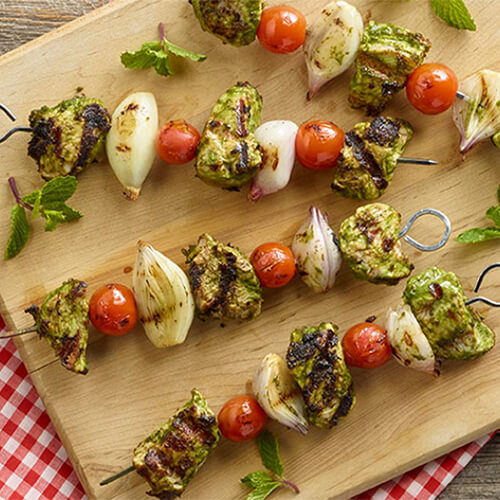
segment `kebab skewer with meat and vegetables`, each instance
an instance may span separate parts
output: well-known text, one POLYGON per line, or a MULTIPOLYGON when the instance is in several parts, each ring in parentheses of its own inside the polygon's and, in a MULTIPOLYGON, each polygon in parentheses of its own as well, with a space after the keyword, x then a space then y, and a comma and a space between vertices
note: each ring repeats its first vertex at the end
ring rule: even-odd
POLYGON ((416 213, 401 232, 401 216, 395 209, 388 205, 380 203, 374 203, 358 208, 355 214, 342 222, 339 233, 340 249, 345 260, 351 269, 352 273, 359 279, 368 281, 375 284, 395 285, 402 279, 408 277, 414 268, 408 257, 403 252, 400 238, 406 234, 416 218, 422 215, 429 214, 436 216, 442 220, 446 228, 444 236, 438 244, 430 246, 424 246, 406 235, 404 239, 421 251, 432 251, 441 248, 448 240, 451 228, 448 218, 441 212, 431 209, 424 209, 416 213))
POLYGON ((235 247, 218 242, 208 234, 202 234, 199 239, 197 244, 183 250, 189 268, 188 274, 192 292, 198 316, 202 319, 214 318, 221 320, 251 320, 261 314, 262 292, 260 282, 250 261, 235 247))
POLYGON ((133 466, 99 483, 103 486, 135 470, 148 481, 151 489, 147 494, 164 500, 170 500, 181 495, 217 445, 220 438, 220 434, 216 417, 209 407, 203 395, 197 391, 193 389, 191 399, 181 408, 177 410, 169 420, 156 429, 134 449, 133 466))
MULTIPOLYGON (((437 375, 442 361, 450 359, 472 360, 491 350, 495 343, 495 334, 483 321, 483 317, 469 306, 477 300, 499 308, 500 304, 481 297, 467 300, 462 286, 457 276, 438 267, 432 267, 409 279, 403 294, 404 305, 398 306, 395 310, 389 309, 387 315, 387 335, 395 357, 403 365, 421 371, 437 375)), ((494 267, 500 267, 499 263, 485 269, 481 275, 475 289, 477 291, 485 274, 494 267)))
MULTIPOLYGON (((16 127, 0 139, 2 143, 14 133, 18 131, 28 132, 32 134, 28 147, 28 155, 37 162, 39 172, 44 180, 50 180, 56 177, 70 175, 77 175, 95 161, 103 148, 107 134, 111 126, 111 117, 100 100, 80 96, 76 96, 71 99, 63 101, 53 107, 44 106, 31 112, 29 118, 30 127, 16 127)), ((9 111, 2 105, 4 112, 9 111)), ((9 112, 10 118, 16 118, 9 112)))

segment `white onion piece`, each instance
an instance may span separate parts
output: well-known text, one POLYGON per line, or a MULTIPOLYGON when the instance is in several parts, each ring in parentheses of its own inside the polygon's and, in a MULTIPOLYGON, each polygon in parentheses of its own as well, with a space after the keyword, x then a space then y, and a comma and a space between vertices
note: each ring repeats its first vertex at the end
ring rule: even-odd
POLYGON ((337 273, 341 267, 342 257, 336 235, 329 225, 327 215, 322 213, 318 208, 310 207, 310 214, 301 226, 294 237, 291 248, 295 258, 298 272, 305 284, 318 293, 327 291, 333 287, 337 273))
POLYGON ((471 149, 477 143, 490 138, 500 131, 500 73, 488 70, 482 70, 472 75, 461 82, 459 90, 466 95, 466 99, 455 99, 453 106, 453 119, 461 135, 460 152, 465 153, 471 149))
POLYGON ((360 45, 364 29, 362 17, 357 9, 345 1, 339 0, 330 3, 322 9, 320 16, 307 30, 304 45, 304 51, 308 73, 309 83, 308 99, 312 98, 324 84, 347 70, 354 60, 360 45))
POLYGON ((269 417, 290 428, 304 434, 308 433, 308 423, 304 415, 305 411, 305 407, 301 391, 283 359, 278 354, 268 354, 262 361, 255 374, 253 380, 253 391, 259 403, 269 417))
POLYGON ((182 269, 164 255, 156 250, 150 245, 140 241, 133 273, 133 288, 139 316, 149 340, 157 347, 168 347, 182 343, 186 338, 194 317, 195 306, 188 279, 182 269))
POLYGON ((389 309, 386 316, 386 322, 387 338, 392 347, 394 358, 404 366, 413 369, 435 375, 439 375, 438 365, 436 361, 435 356, 428 340, 421 328, 409 305, 401 305, 395 310, 389 309))
POLYGON ((158 129, 158 112, 155 98, 152 93, 138 92, 128 96, 118 106, 112 115, 112 125, 106 140, 106 149, 109 162, 116 176, 125 189, 124 193, 128 200, 135 201, 138 197, 143 183, 150 171, 156 156, 155 142, 158 129))
POLYGON ((277 120, 264 123, 256 129, 255 134, 256 139, 263 149, 263 160, 261 168, 253 178, 249 194, 249 200, 256 201, 266 195, 274 193, 286 187, 290 179, 295 160, 295 140, 298 129, 297 125, 290 121, 277 120))

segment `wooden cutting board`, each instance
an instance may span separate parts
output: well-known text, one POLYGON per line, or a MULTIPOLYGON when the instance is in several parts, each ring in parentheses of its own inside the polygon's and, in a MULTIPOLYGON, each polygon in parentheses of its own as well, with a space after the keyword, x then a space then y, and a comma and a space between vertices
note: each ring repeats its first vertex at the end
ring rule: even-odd
MULTIPOLYGON (((290 332, 297 327, 333 320, 342 330, 375 314, 382 322, 386 309, 399 303, 404 283, 392 288, 356 281, 344 265, 332 292, 317 296, 296 279, 283 290, 266 290, 262 317, 244 325, 196 321, 185 344, 166 350, 155 349, 139 327, 124 338, 110 338, 91 331, 89 353, 90 373, 79 377, 62 369, 47 344, 31 334, 15 341, 90 499, 145 499, 146 483, 135 473, 104 488, 98 482, 130 464, 134 446, 187 400, 192 387, 201 390, 216 413, 228 398, 245 391, 261 358, 270 351, 285 355, 290 332)), ((80 85, 88 96, 101 97, 111 111, 130 91, 153 91, 158 100, 162 122, 183 117, 201 129, 216 98, 235 82, 247 80, 257 86, 264 99, 263 120, 290 119, 300 123, 313 118, 330 119, 347 130, 364 117, 346 105, 350 72, 336 79, 311 102, 306 103, 306 75, 302 53, 282 57, 265 52, 258 43, 239 49, 222 45, 218 40, 202 32, 187 1, 120 0, 0 58, 1 101, 9 105, 24 125, 31 109, 72 97, 80 85), (206 63, 178 63, 179 74, 167 80, 150 71, 130 71, 121 67, 118 54, 155 38, 157 22, 164 21, 171 41, 208 55, 206 63)), ((156 164, 137 203, 126 202, 111 170, 104 160, 81 175, 78 191, 70 203, 85 213, 83 220, 46 234, 38 220, 26 249, 12 261, 0 263, 0 311, 12 329, 30 325, 30 318, 22 311, 70 276, 88 281, 91 294, 101 284, 118 281, 130 286, 137 239, 145 239, 181 265, 180 249, 194 242, 204 231, 249 253, 261 242, 278 240, 289 244, 312 203, 328 213, 334 229, 361 204, 333 196, 329 188, 331 172, 311 172, 297 165, 289 187, 252 205, 246 198, 246 192, 230 193, 206 185, 194 177, 194 167, 156 164)), ((353 370, 358 402, 351 415, 330 431, 312 430, 305 438, 273 422, 268 425, 278 435, 287 476, 300 486, 302 499, 344 499, 423 463, 500 426, 500 350, 498 346, 476 362, 446 362, 439 380, 405 369, 393 361, 373 372, 353 370)), ((457 149, 459 137, 448 112, 431 118, 418 114, 400 93, 386 113, 409 119, 416 131, 405 155, 438 159, 439 167, 400 166, 383 200, 398 209, 406 220, 419 208, 432 207, 445 211, 453 223, 452 239, 465 228, 488 224, 483 212, 493 203, 500 178, 500 152, 488 143, 477 147, 463 162, 457 149)), ((427 1, 352 0, 364 15, 422 32, 434 42, 427 61, 441 61, 453 67, 460 79, 482 68, 500 70, 500 35, 495 2, 468 1, 479 30, 475 33, 453 30, 434 16, 427 1)), ((262 467, 254 443, 236 444, 224 440, 191 484, 183 498, 213 500, 242 498, 247 492, 238 478, 262 467)), ((497 243, 463 246, 451 240, 440 252, 423 254, 404 244, 419 272, 433 264, 457 272, 470 296, 478 272, 500 258, 497 243)), ((5 180, 14 175, 23 194, 42 186, 34 164, 26 155, 27 136, 17 135, 1 147, 0 243, 6 243, 13 200, 5 180)), ((411 234, 427 244, 439 240, 441 232, 439 221, 423 219, 416 224, 411 234)), ((290 1, 311 19, 326 2, 318 0, 290 1)), ((482 293, 498 300, 500 289, 498 273, 486 279, 482 293)), ((478 305, 493 330, 500 326, 500 311, 478 305)), ((272 498, 292 498, 290 491, 279 491, 272 498)), ((2 132, 11 125, 1 118, 2 132)))

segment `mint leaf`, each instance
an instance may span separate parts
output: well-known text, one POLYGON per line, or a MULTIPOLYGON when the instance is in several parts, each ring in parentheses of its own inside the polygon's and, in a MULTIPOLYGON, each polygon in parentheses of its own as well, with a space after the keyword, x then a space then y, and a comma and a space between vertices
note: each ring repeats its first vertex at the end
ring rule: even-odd
POLYGON ((170 42, 166 39, 164 39, 163 44, 168 51, 172 54, 179 57, 188 58, 195 62, 198 62, 206 60, 207 56, 202 54, 196 53, 180 47, 170 42))
POLYGON ((249 487, 255 488, 269 482, 274 482, 273 478, 265 471, 258 471, 249 474, 240 480, 244 484, 249 487))
POLYGON ((496 226, 500 227, 500 206, 495 206, 497 207, 490 207, 486 213, 487 217, 491 219, 495 224, 496 226))
POLYGON ((439 17, 449 25, 459 29, 465 29, 473 31, 476 31, 476 25, 469 12, 463 0, 431 0, 431 6, 438 17, 439 17))
POLYGON ((9 260, 19 254, 22 249, 25 245, 29 237, 30 229, 26 215, 25 209, 17 203, 12 209, 10 218, 11 222, 11 229, 5 253, 5 260, 9 260))
POLYGON ((35 206, 34 205, 39 198, 40 200, 41 195, 41 191, 37 190, 21 198, 21 201, 31 206, 35 206))
POLYGON ((500 228, 491 227, 487 228, 474 228, 467 230, 459 235, 455 240, 461 243, 476 243, 494 239, 500 238, 500 228))
POLYGON ((45 226, 45 231, 52 231, 57 228, 57 224, 66 222, 65 216, 61 211, 53 210, 43 210, 41 213, 41 216, 48 220, 45 226))
POLYGON ((263 500, 267 498, 271 493, 281 485, 281 483, 273 481, 275 482, 271 482, 265 483, 256 488, 247 495, 243 500, 263 500))
POLYGON ((257 438, 257 442, 263 465, 269 470, 282 477, 283 473, 283 465, 280 458, 277 439, 272 433, 264 429, 257 438))
POLYGON ((497 189, 497 199, 500 205, 500 183, 497 189))
POLYGON ((46 205, 55 202, 63 202, 70 198, 76 191, 78 185, 76 177, 72 176, 66 176, 62 177, 58 177, 51 180, 46 183, 41 190, 41 204, 46 205))
POLYGON ((160 22, 160 34, 161 40, 154 42, 145 42, 138 51, 128 51, 121 54, 121 62, 126 68, 133 69, 137 69, 154 68, 156 72, 162 76, 167 76, 175 74, 169 65, 169 57, 171 54, 183 58, 188 58, 196 62, 202 61, 206 59, 205 55, 199 54, 180 47, 168 41, 164 36, 163 26, 160 22))

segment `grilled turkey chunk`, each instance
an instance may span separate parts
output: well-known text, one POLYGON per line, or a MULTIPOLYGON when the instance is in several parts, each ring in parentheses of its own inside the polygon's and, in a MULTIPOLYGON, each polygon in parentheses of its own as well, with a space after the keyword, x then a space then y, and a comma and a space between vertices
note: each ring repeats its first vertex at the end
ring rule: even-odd
POLYGON ((40 307, 33 305, 24 311, 33 316, 39 336, 46 339, 59 357, 63 367, 78 374, 86 374, 88 370, 86 355, 88 336, 89 320, 88 316, 89 304, 86 294, 87 284, 82 281, 71 279, 66 281, 58 288, 49 293, 40 307))
POLYGON ((165 423, 153 431, 153 433, 141 442, 134 451, 133 463, 138 473, 144 477, 151 486, 151 490, 148 494, 164 500, 170 500, 182 494, 188 484, 207 459, 209 454, 216 446, 220 438, 217 420, 202 394, 193 389, 191 399, 181 408, 165 423))
POLYGON ((188 275, 198 315, 201 319, 214 318, 222 320, 234 319, 239 320, 250 320, 261 314, 262 293, 260 283, 250 262, 237 248, 220 243, 208 234, 202 234, 196 244, 183 251, 189 266, 188 275))
POLYGON ((301 390, 306 407, 306 416, 311 424, 321 428, 330 428, 338 424, 338 419, 347 415, 355 404, 355 396, 351 374, 345 363, 341 344, 337 338, 338 327, 331 323, 322 323, 316 327, 305 327, 293 331, 286 358, 288 366, 301 390))

